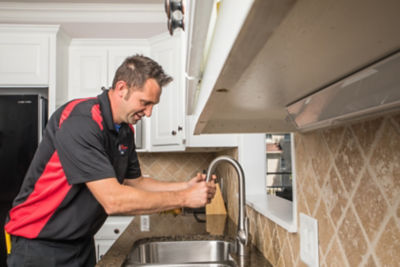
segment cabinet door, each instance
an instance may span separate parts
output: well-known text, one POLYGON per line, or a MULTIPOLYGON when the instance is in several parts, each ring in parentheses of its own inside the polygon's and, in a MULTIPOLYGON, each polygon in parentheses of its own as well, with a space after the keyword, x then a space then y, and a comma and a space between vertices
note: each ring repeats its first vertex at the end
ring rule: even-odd
POLYGON ((88 97, 94 97, 101 93, 101 88, 107 86, 108 77, 107 68, 107 50, 102 48, 81 48, 79 49, 74 49, 70 50, 70 65, 69 72, 70 70, 69 89, 69 99, 88 97))
POLYGON ((41 35, 34 35, 24 34, 26 35, 0 34, 0 85, 48 85, 49 59, 49 36, 41 35))
POLYGON ((151 119, 151 143, 153 151, 160 150, 183 150, 184 146, 183 142, 184 138, 184 133, 183 129, 184 125, 184 97, 181 78, 183 73, 181 52, 181 39, 180 35, 172 37, 169 36, 152 44, 151 49, 151 57, 155 60, 162 66, 165 72, 175 79, 167 86, 163 88, 159 104, 154 107, 151 119))

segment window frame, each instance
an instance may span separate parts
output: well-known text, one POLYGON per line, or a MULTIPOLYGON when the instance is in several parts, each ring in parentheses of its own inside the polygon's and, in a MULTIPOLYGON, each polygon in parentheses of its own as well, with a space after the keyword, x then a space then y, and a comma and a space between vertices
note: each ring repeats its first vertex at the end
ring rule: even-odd
POLYGON ((265 134, 244 134, 239 137, 238 155, 238 159, 245 173, 246 199, 246 204, 248 205, 264 216, 281 226, 289 232, 294 233, 298 231, 297 214, 297 200, 296 177, 296 158, 294 139, 294 134, 290 133, 291 139, 291 147, 292 157, 291 161, 292 165, 292 182, 293 202, 276 196, 267 195, 266 188, 266 180, 265 176, 266 172, 265 145, 266 135, 265 134))

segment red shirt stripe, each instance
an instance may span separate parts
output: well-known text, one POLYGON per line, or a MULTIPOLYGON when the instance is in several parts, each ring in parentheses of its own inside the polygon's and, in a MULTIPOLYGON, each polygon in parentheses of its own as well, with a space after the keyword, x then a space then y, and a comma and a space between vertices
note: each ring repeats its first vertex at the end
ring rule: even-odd
POLYGON ((55 151, 35 185, 34 189, 25 202, 11 209, 10 214, 10 219, 5 228, 7 232, 13 235, 22 236, 28 238, 33 238, 37 237, 42 229, 62 202, 71 187, 68 183, 65 174, 58 157, 57 151, 55 151))
MULTIPOLYGON (((68 182, 57 152, 55 151, 46 165, 43 172, 36 182, 33 191, 24 202, 16 206, 10 210, 10 220, 4 228, 10 234, 27 238, 36 238, 60 205, 70 190, 71 186, 68 182)), ((93 98, 86 98, 72 101, 64 108, 60 117, 59 126, 67 119, 77 104, 93 98)), ((102 126, 102 117, 98 103, 95 110, 92 109, 93 119, 102 126)))
POLYGON ((92 119, 97 122, 97 123, 102 131, 103 129, 102 120, 103 122, 103 120, 100 109, 100 105, 98 104, 95 105, 94 104, 91 110, 92 118, 92 119))
POLYGON ((132 132, 135 133, 135 130, 133 125, 131 124, 129 124, 129 126, 132 132))
POLYGON ((67 119, 76 105, 82 102, 90 99, 94 99, 96 97, 90 97, 92 98, 87 98, 79 99, 72 101, 68 104, 67 105, 64 109, 61 115, 59 122, 59 127, 61 127, 62 123, 67 119))

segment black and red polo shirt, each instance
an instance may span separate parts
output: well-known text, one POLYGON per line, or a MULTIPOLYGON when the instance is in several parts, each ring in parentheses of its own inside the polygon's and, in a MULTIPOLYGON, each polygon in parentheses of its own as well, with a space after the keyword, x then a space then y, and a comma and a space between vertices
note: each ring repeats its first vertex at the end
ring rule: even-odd
POLYGON ((117 130, 114 124, 108 95, 106 91, 95 98, 79 99, 71 101, 58 109, 51 117, 46 128, 42 141, 37 150, 25 177, 22 187, 13 204, 5 229, 10 235, 20 236, 31 239, 35 238, 60 241, 65 240, 75 240, 83 238, 91 238, 98 230, 104 222, 107 216, 104 210, 88 189, 84 183, 111 177, 116 177, 121 184, 125 178, 138 178, 141 173, 134 142, 134 131, 131 125, 124 124, 117 130))

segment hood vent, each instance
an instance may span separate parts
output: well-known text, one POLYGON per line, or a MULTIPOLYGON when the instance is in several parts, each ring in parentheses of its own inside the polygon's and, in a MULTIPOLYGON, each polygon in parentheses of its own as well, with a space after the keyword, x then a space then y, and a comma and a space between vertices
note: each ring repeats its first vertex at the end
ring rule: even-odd
POLYGON ((336 125, 373 115, 400 109, 400 52, 396 53, 345 78, 306 97, 286 107, 289 114, 289 119, 293 122, 298 130, 303 131, 307 131, 336 125))

